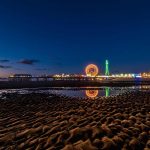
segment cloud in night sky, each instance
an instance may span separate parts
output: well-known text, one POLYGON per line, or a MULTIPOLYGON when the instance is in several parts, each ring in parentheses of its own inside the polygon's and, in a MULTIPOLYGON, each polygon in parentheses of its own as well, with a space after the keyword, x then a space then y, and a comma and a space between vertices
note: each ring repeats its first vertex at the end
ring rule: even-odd
POLYGON ((24 59, 20 61, 17 63, 28 65, 34 65, 34 64, 39 62, 39 60, 33 59, 24 59))
POLYGON ((8 69, 13 67, 10 66, 0 65, 0 68, 3 69, 8 69))
POLYGON ((5 63, 10 61, 6 59, 5 59, 1 60, 0 59, 0 63, 5 63))

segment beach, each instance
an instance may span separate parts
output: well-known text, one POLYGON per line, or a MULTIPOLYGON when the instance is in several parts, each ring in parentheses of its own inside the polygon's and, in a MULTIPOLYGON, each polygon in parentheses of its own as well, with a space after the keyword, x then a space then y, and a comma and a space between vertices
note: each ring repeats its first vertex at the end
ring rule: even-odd
POLYGON ((104 97, 99 97, 95 99, 83 98, 75 98, 53 94, 40 93, 20 94, 15 93, 3 94, 0 101, 0 150, 17 150, 15 149, 24 150, 64 150, 116 150, 150 150, 150 90, 145 91, 141 91, 127 92, 116 96, 104 97))

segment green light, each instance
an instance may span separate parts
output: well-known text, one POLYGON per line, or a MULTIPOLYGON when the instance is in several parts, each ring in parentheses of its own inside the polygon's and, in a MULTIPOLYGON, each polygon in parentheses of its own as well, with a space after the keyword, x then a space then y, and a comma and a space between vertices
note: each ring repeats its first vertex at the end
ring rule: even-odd
POLYGON ((105 62, 105 75, 108 76, 109 76, 109 61, 107 59, 105 62))
POLYGON ((107 98, 110 94, 110 89, 111 88, 107 87, 105 89, 105 95, 107 98))

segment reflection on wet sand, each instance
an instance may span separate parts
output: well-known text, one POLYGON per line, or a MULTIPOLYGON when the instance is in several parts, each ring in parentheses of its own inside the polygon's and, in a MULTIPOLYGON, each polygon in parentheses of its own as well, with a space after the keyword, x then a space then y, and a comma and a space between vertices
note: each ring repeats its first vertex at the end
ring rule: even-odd
POLYGON ((86 95, 88 98, 92 98, 92 99, 97 97, 99 93, 99 91, 97 90, 85 90, 86 95))
MULTIPOLYGON (((86 95, 88 98, 92 98, 93 99, 99 96, 101 96, 103 95, 100 95, 100 91, 98 90, 85 90, 86 95)), ((104 92, 106 93, 104 95, 102 96, 108 97, 110 96, 110 88, 108 87, 106 87, 104 92)))
POLYGON ((149 90, 150 88, 150 86, 148 85, 142 85, 141 84, 140 89, 145 90, 149 90))
POLYGON ((106 97, 110 96, 110 89, 111 88, 107 87, 105 89, 105 95, 106 97))

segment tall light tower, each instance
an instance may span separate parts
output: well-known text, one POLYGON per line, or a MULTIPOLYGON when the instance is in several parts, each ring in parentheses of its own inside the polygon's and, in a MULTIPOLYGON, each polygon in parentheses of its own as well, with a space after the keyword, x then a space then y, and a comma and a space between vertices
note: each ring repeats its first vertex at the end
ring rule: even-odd
POLYGON ((110 72, 109 71, 109 61, 107 59, 105 62, 105 75, 108 76, 109 76, 110 72))

